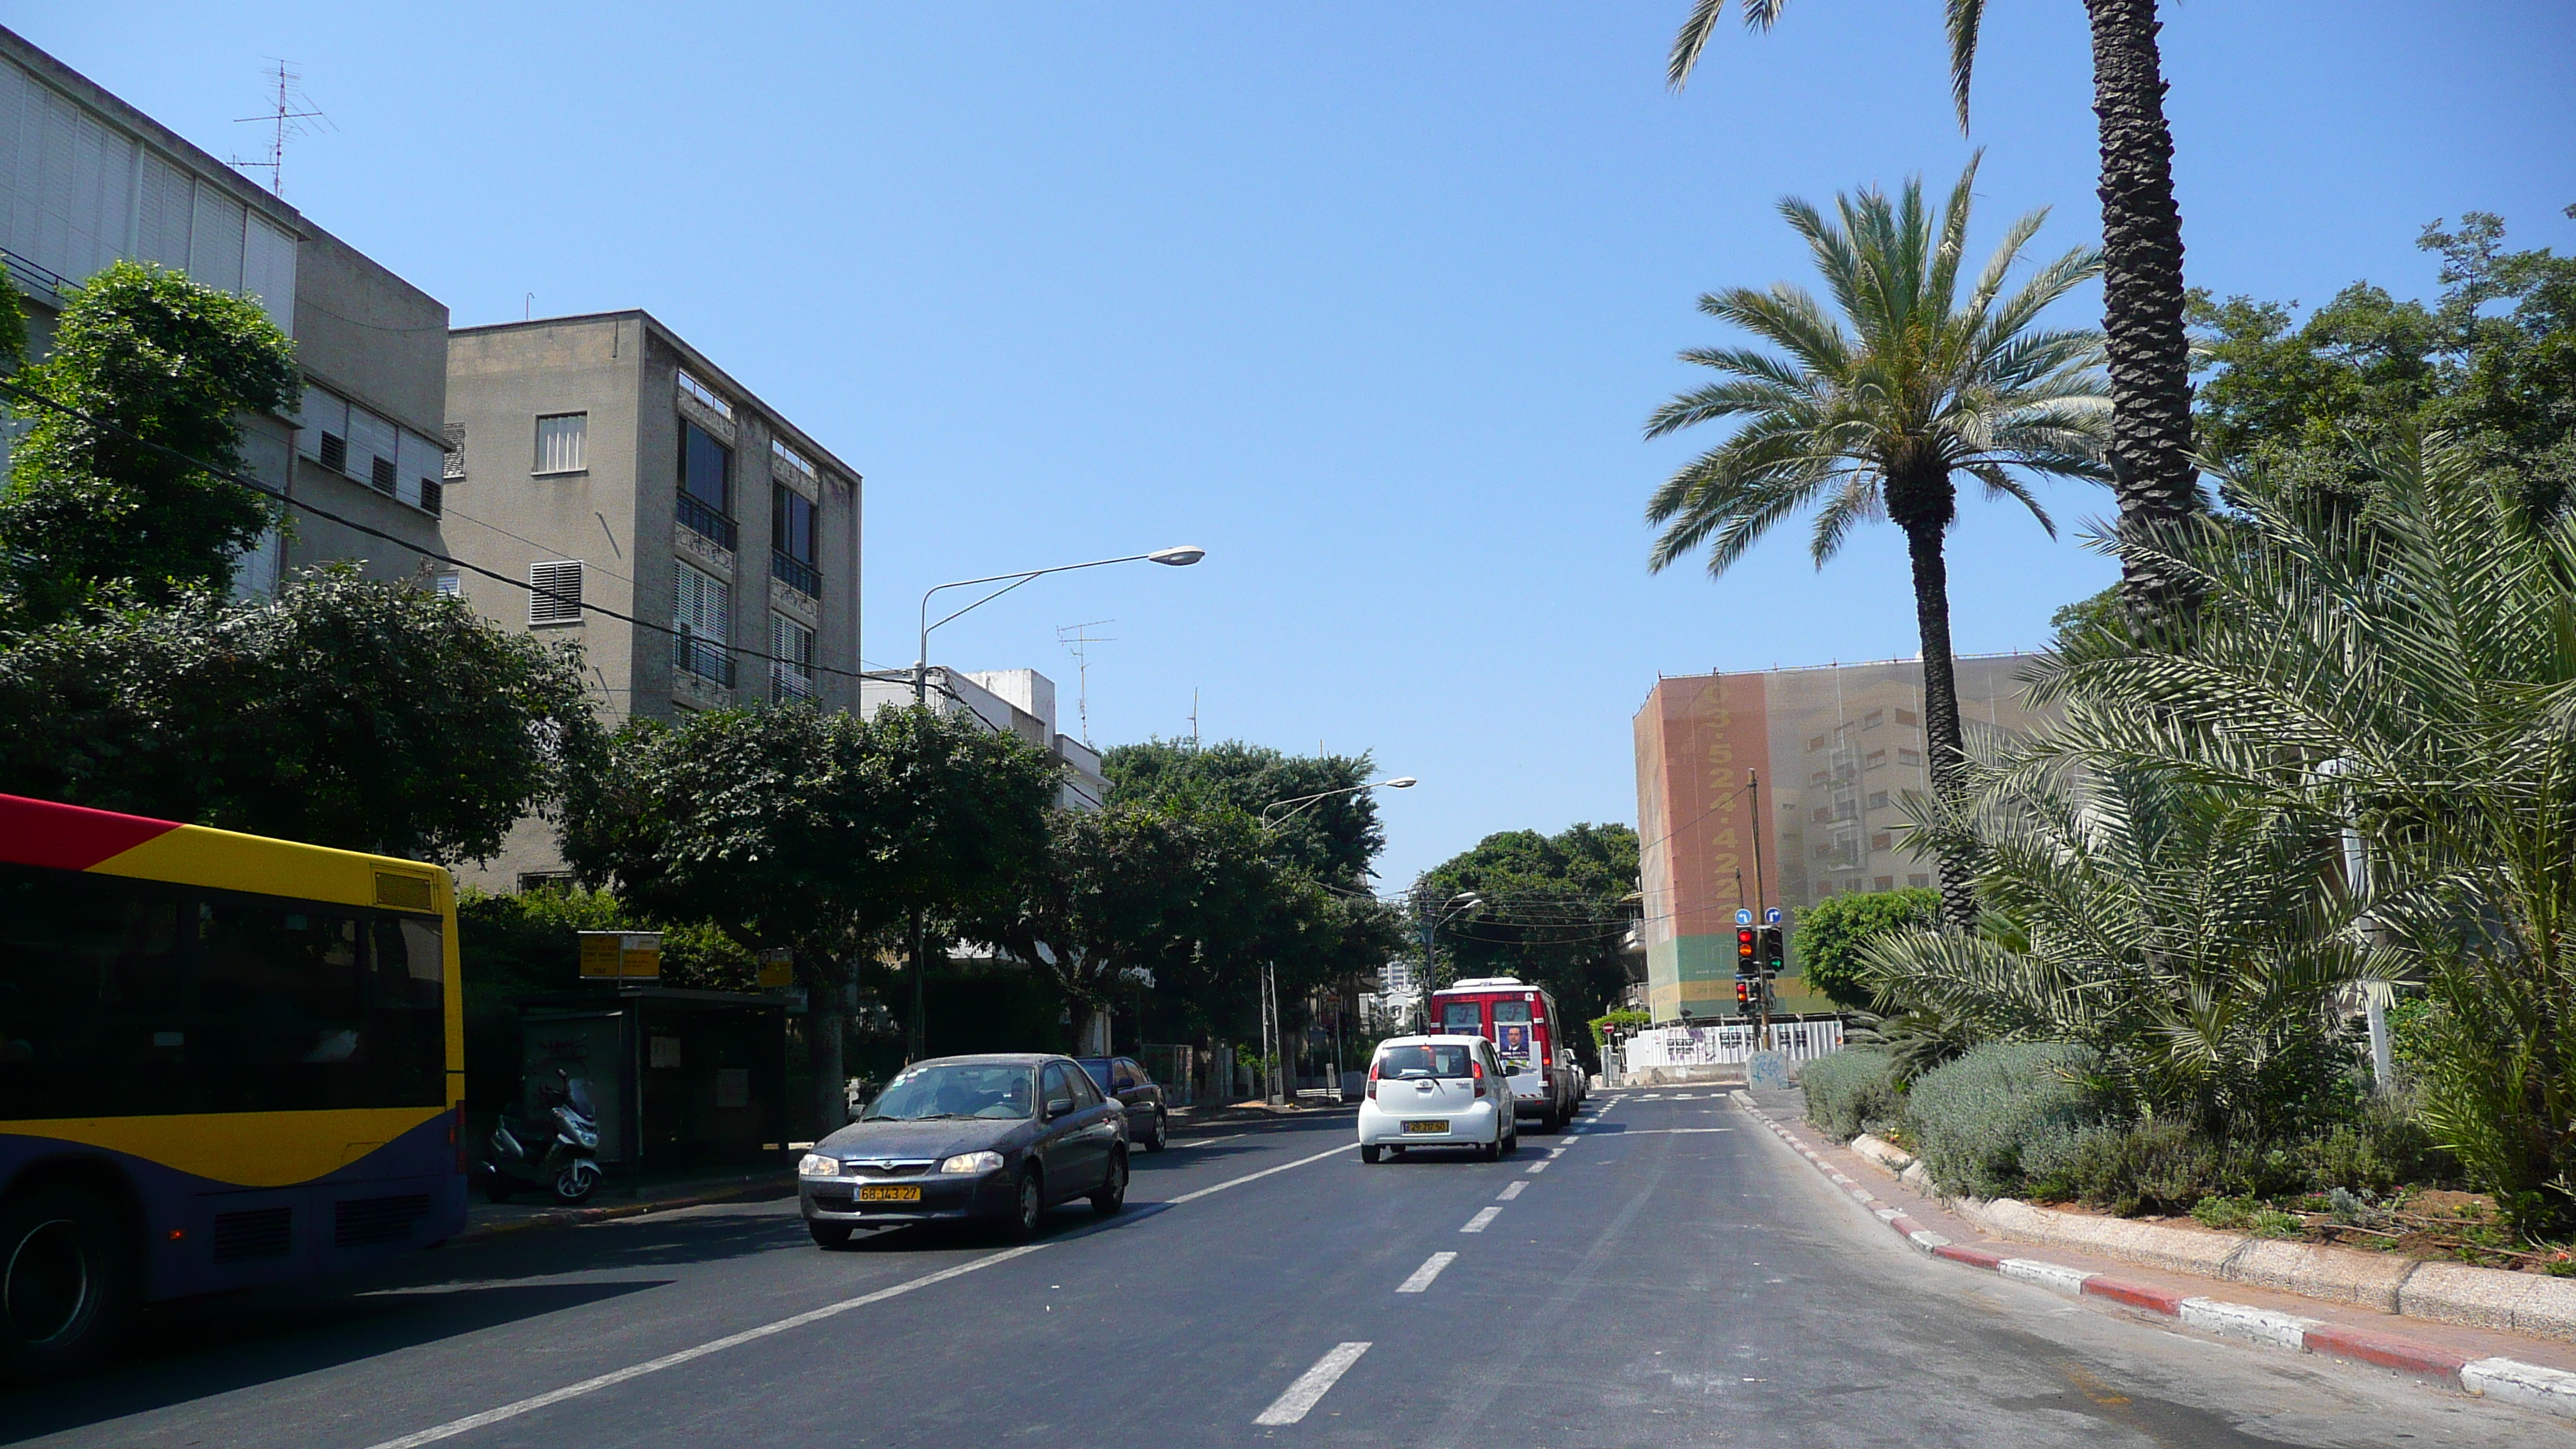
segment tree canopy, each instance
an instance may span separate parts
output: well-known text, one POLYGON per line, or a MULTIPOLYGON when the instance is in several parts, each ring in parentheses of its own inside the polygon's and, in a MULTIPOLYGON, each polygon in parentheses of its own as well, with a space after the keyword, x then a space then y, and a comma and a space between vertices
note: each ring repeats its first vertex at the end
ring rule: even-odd
POLYGON ((597 765, 603 741, 573 650, 497 628, 458 601, 337 570, 289 585, 273 599, 235 602, 192 591, 165 608, 127 607, 45 626, 11 641, 0 663, 0 791, 396 856, 448 861, 495 854, 511 824, 597 765))
POLYGON ((1639 841, 1633 827, 1615 824, 1575 824, 1552 836, 1531 830, 1498 832, 1425 874, 1427 890, 1443 901, 1472 890, 1483 898, 1484 906, 1455 915, 1439 932, 1460 977, 1507 974, 1546 985, 1568 1019, 1589 1019, 1617 1000, 1627 977, 1622 944, 1639 915, 1639 841))
POLYGON ((255 303, 155 266, 121 260, 71 291, 56 324, 49 355, 20 369, 17 384, 80 415, 21 403, 30 427, 13 449, 9 482, 0 497, 0 604, 30 624, 62 618, 117 580, 133 598, 166 605, 188 588, 229 589, 238 558, 275 517, 262 498, 214 472, 241 470, 241 414, 296 412, 302 390, 292 342, 255 303))
POLYGON ((1188 741, 1156 739, 1112 748, 1103 756, 1103 772, 1111 783, 1110 804, 1183 803, 1193 808, 1215 804, 1258 818, 1268 806, 1329 791, 1343 791, 1280 817, 1272 827, 1278 857, 1319 881, 1343 888, 1360 888, 1372 876, 1371 864, 1385 844, 1372 791, 1350 789, 1367 782, 1376 768, 1369 754, 1292 756, 1270 747, 1232 741, 1200 745, 1188 741))

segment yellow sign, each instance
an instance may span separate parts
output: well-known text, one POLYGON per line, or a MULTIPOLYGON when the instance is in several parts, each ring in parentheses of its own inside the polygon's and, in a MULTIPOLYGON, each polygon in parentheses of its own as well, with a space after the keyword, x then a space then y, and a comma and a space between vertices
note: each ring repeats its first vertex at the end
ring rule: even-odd
POLYGON ((660 932, 585 932, 578 932, 580 943, 580 975, 586 979, 659 979, 660 932))
POLYGON ((761 952, 758 962, 757 987, 762 990, 787 990, 796 986, 791 952, 785 949, 773 949, 761 952))

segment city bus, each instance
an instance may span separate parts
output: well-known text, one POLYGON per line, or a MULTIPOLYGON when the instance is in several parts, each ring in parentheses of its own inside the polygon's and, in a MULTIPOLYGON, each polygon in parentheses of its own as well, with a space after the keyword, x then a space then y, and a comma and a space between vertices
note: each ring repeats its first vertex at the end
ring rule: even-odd
POLYGON ((1575 1081, 1563 1065, 1559 1047, 1566 1046, 1552 996, 1543 988, 1512 977, 1467 978, 1431 994, 1425 1008, 1430 1031, 1443 1034, 1483 1036, 1493 1042, 1518 1101, 1517 1115, 1541 1117, 1543 1131, 1557 1131, 1574 1109, 1575 1081))
POLYGON ((103 1357, 145 1303, 261 1285, 338 1270, 446 1240, 464 1226, 461 1009, 452 879, 433 866, 0 794, 0 1376, 52 1377, 103 1357))

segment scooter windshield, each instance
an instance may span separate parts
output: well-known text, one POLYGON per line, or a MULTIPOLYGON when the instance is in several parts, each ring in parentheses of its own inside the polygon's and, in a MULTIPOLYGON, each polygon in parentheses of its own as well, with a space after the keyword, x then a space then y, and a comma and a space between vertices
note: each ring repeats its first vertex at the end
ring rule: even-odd
POLYGON ((585 1078, 570 1078, 567 1082, 567 1095, 571 1106, 584 1117, 596 1119, 597 1115, 589 1080, 585 1078))

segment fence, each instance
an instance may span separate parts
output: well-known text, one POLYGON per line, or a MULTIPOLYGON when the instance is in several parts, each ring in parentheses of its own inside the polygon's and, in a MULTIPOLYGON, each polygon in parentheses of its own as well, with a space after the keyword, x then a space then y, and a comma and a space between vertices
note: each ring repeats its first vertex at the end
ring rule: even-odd
MULTIPOLYGON (((1754 1053, 1757 1031, 1750 1023, 1699 1027, 1667 1027, 1641 1031, 1624 1043, 1624 1069, 1630 1074, 1650 1069, 1746 1063, 1754 1053)), ((1843 1046, 1843 1023, 1837 1016, 1813 1019, 1776 1019, 1770 1024, 1774 1051, 1792 1062, 1806 1062, 1843 1046)))

